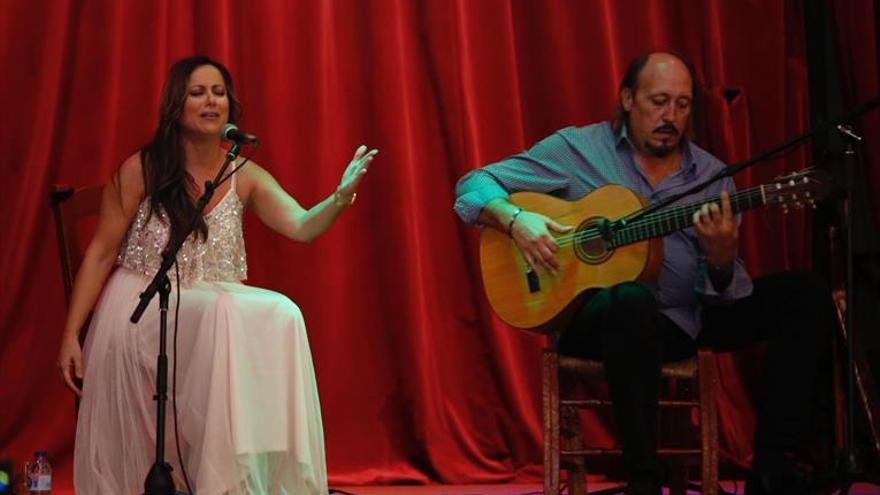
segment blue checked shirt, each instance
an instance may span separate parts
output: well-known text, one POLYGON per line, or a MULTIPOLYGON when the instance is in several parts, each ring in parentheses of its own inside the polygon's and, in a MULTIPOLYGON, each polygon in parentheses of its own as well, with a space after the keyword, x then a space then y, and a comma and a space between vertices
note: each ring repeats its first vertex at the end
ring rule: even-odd
MULTIPOLYGON (((471 172, 460 179, 456 187, 455 211, 465 223, 474 224, 487 203, 496 198, 505 198, 512 193, 522 191, 542 192, 566 200, 576 200, 605 184, 619 184, 631 189, 653 203, 712 176, 725 166, 722 162, 691 142, 685 140, 681 169, 653 187, 636 162, 633 150, 625 129, 616 136, 608 121, 583 127, 564 128, 534 145, 531 149, 471 172)), ((690 227, 663 237, 664 256, 657 281, 653 287, 662 312, 694 339, 701 328, 701 302, 726 303, 752 294, 752 282, 741 260, 736 258, 732 282, 719 294, 712 286, 694 228, 690 227)), ((706 189, 671 206, 718 198, 723 189, 733 194, 735 187, 733 181, 727 178, 713 184, 706 189)))

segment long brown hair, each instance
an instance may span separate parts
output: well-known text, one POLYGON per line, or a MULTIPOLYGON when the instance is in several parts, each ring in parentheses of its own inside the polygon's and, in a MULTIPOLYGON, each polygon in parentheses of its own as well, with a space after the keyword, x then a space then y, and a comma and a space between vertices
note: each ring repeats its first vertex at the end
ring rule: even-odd
MULTIPOLYGON (((150 199, 150 215, 155 211, 164 211, 170 222, 170 242, 186 235, 190 219, 196 215, 196 206, 191 193, 199 189, 191 175, 185 171, 185 154, 181 138, 180 120, 188 93, 188 83, 191 75, 198 67, 209 65, 217 68, 223 77, 229 104, 229 122, 237 123, 242 111, 240 103, 236 97, 230 73, 224 65, 206 56, 194 56, 177 61, 172 65, 162 90, 159 125, 152 140, 140 150, 145 190, 150 199)), ((207 237, 207 226, 203 218, 199 217, 196 224, 196 231, 203 240, 207 237)))

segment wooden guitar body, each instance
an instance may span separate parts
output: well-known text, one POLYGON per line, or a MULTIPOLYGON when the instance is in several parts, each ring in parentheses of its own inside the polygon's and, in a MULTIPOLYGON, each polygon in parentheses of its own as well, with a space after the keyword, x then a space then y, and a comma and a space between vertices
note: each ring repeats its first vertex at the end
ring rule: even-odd
MULTIPOLYGON (((532 272, 511 237, 495 229, 487 228, 482 231, 480 243, 480 255, 483 280, 489 301, 495 311, 505 322, 514 327, 539 331, 546 331, 557 317, 563 317, 584 291, 634 280, 654 281, 662 258, 662 239, 658 238, 609 249, 604 239, 591 239, 561 244, 557 254, 560 270, 555 274, 532 272)), ((577 201, 566 201, 543 194, 524 192, 512 194, 509 201, 525 210, 545 215, 564 225, 575 226, 575 234, 595 226, 600 219, 615 220, 641 208, 647 202, 631 190, 617 185, 607 185, 599 188, 577 201)))
MULTIPOLYGON (((508 201, 526 210, 542 214, 564 225, 574 226, 574 231, 555 236, 559 249, 556 255, 560 268, 556 274, 532 271, 513 240, 505 233, 489 228, 483 230, 480 241, 481 271, 486 292, 492 308, 505 322, 514 327, 539 331, 552 330, 576 308, 579 297, 588 289, 601 288, 628 281, 638 280, 650 282, 655 280, 662 260, 662 237, 692 225, 693 214, 709 203, 719 204, 719 198, 707 199, 680 206, 644 211, 645 200, 634 192, 620 185, 607 185, 596 189, 578 201, 565 201, 545 194, 524 192, 512 194, 508 201)), ((806 169, 778 178, 773 182, 737 192, 729 197, 733 213, 766 206, 796 207, 811 206, 831 191, 830 182, 826 173, 813 169, 806 169)))

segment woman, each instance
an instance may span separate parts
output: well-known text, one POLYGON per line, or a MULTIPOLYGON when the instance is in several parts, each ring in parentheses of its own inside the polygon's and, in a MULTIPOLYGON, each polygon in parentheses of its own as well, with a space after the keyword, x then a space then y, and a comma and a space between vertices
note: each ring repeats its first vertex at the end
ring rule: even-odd
MULTIPOLYGON (((252 493, 325 494, 327 487, 320 408, 305 327, 299 308, 282 294, 243 285, 247 270, 241 223, 243 208, 250 207, 265 224, 290 239, 307 242, 322 234, 355 198, 355 191, 377 151, 360 146, 335 192, 308 211, 302 207, 263 169, 251 162, 220 186, 177 257, 181 287, 177 353, 177 395, 181 449, 187 472, 198 495, 252 493)), ((156 297, 137 325, 128 322, 140 294, 160 266, 160 253, 170 238, 184 235, 205 181, 214 178, 226 156, 219 137, 224 124, 237 121, 240 111, 229 72, 222 64, 205 57, 192 57, 175 62, 163 89, 160 124, 151 143, 125 161, 104 190, 99 224, 76 278, 58 364, 64 383, 82 397, 76 437, 74 483, 80 494, 138 493, 153 461, 155 446, 155 359, 158 347, 158 302, 156 297), (78 344, 78 332, 98 299, 83 351, 78 344), (73 382, 73 374, 85 380, 81 393, 73 382), (119 265, 102 291, 102 286, 114 265, 119 265)), ((177 486, 184 487, 169 420, 167 450, 177 486)), ((171 319, 177 298, 174 290, 171 299, 171 319)), ((172 286, 178 276, 171 269, 172 286)))

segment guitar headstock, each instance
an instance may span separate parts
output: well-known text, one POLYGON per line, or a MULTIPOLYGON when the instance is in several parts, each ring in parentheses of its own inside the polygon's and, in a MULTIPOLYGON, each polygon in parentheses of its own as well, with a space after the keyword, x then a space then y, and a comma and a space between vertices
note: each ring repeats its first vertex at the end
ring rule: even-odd
POLYGON ((832 189, 832 182, 829 174, 825 171, 812 168, 808 168, 778 177, 774 181, 763 186, 766 195, 765 204, 770 205, 782 206, 786 214, 789 207, 800 208, 808 207, 815 208, 817 202, 829 195, 832 189))

